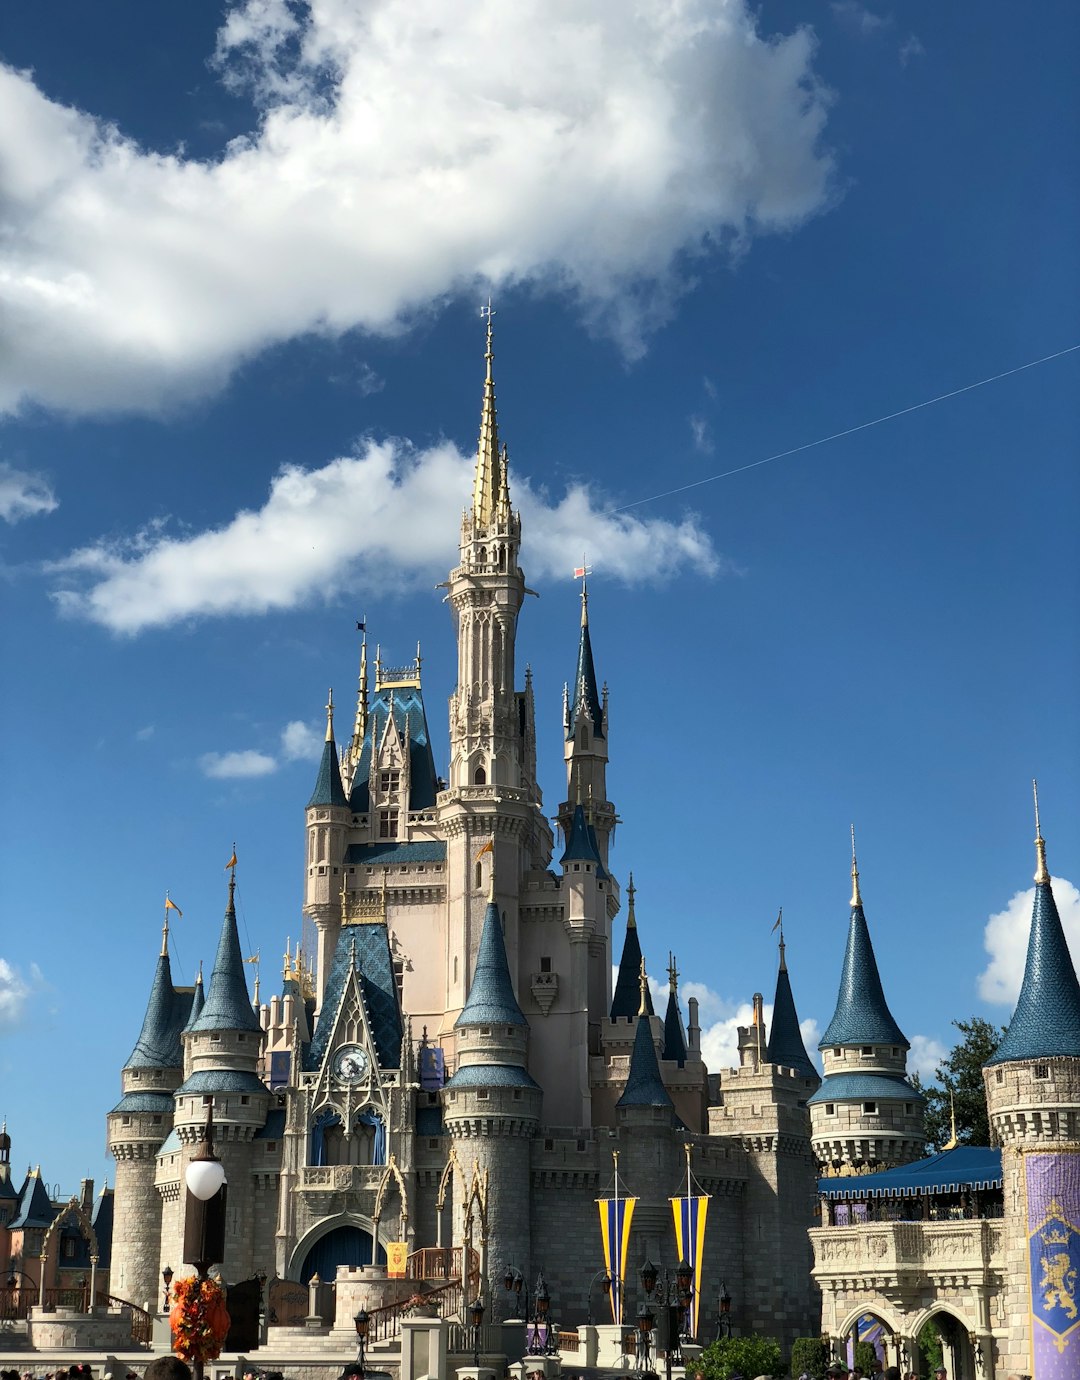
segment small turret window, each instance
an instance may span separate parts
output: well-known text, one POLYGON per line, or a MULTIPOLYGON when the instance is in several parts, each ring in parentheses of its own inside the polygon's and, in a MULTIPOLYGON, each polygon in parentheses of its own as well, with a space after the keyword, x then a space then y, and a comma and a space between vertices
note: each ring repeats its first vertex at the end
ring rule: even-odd
POLYGON ((838 1058, 842 1056, 842 1049, 839 1047, 835 1047, 833 1050, 833 1055, 838 1058))
POLYGON ((486 785, 486 770, 481 766, 476 768, 474 775, 474 784, 479 785, 486 785))
POLYGON ((861 1049, 861 1056, 866 1057, 872 1056, 873 1052, 872 1047, 868 1046, 863 1046, 861 1049))
POLYGON ((1043 1080, 1049 1079, 1050 1073, 1049 1064, 1036 1064, 1034 1067, 1034 1079, 1043 1080))
POLYGON ((877 1104, 874 1102, 863 1102, 863 1113, 867 1115, 872 1115, 877 1113, 877 1104))
POLYGON ((475 889, 481 890, 483 885, 483 867, 481 862, 477 861, 475 864, 475 889))
POLYGON ((831 1116, 835 1114, 835 1104, 826 1104, 825 1110, 827 1115, 831 1116))

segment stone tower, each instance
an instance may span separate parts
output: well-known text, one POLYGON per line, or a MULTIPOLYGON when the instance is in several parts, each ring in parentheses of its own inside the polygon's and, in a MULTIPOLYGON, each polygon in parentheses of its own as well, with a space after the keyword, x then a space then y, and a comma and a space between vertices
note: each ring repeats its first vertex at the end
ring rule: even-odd
POLYGON ((863 908, 852 829, 852 890, 848 939, 836 1009, 819 1045, 823 1055, 824 1081, 809 1100, 814 1152, 823 1173, 851 1172, 849 1165, 868 1170, 894 1166, 921 1157, 925 1148, 922 1095, 906 1080, 906 1058, 910 1045, 891 1014, 885 998, 863 908))
POLYGON ((226 1280, 248 1279, 263 1262, 253 1259, 257 1195, 272 1191, 252 1173, 252 1141, 265 1122, 272 1095, 258 1075, 263 1031, 248 993, 236 922, 234 868, 229 880, 228 899, 212 973, 201 1011, 183 1032, 187 1076, 175 1092, 175 1125, 180 1163, 162 1163, 160 1173, 165 1205, 161 1251, 174 1266, 182 1257, 184 1214, 184 1169, 198 1147, 206 1120, 207 1104, 213 1099, 215 1149, 225 1168, 228 1186, 226 1257, 220 1268, 226 1280))
POLYGON ((509 1265, 527 1271, 531 1258, 531 1143, 540 1122, 542 1091, 526 1069, 529 1027, 513 992, 493 881, 468 999, 455 1024, 457 1069, 441 1092, 444 1125, 454 1144, 466 1179, 465 1190, 476 1181, 484 1203, 488 1260, 480 1262, 485 1278, 509 1265))
POLYGON ((113 1230, 111 1285, 114 1294, 138 1305, 154 1307, 160 1291, 158 1246, 162 1222, 162 1203, 155 1186, 155 1156, 173 1125, 174 1107, 173 1094, 183 1077, 181 1031, 190 1014, 193 991, 173 987, 168 949, 168 909, 162 942, 140 1035, 122 1073, 122 1098, 107 1117, 107 1145, 116 1162, 115 1190, 117 1210, 113 1230))
POLYGON ((1002 1145, 1005 1261, 1003 1287, 982 1322, 997 1333, 996 1373, 1025 1372, 1038 1380, 1060 1380, 1080 1374, 1080 1329, 1077 1325, 1077 1277, 1080 1261, 1080 989, 1055 902, 1038 815, 1036 797, 1036 887, 1024 975, 1014 1015, 999 1046, 983 1073, 993 1135, 1002 1145))

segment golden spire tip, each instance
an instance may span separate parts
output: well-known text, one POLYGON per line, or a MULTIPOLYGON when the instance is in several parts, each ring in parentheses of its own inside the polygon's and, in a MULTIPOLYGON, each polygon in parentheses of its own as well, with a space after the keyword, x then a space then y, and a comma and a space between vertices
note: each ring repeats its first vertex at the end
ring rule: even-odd
POLYGON ((640 964, 640 973, 639 977, 640 991, 639 1017, 647 1015, 647 982, 646 969, 644 957, 642 957, 640 964))
POLYGON ((850 903, 852 907, 863 905, 859 885, 859 874, 857 866, 854 823, 851 826, 852 860, 851 874, 852 878, 852 894, 850 903))
POLYGON ((1035 841, 1037 860, 1037 869, 1034 879, 1037 884, 1049 883, 1050 877, 1047 867, 1045 842, 1041 833, 1038 798, 1037 781, 1033 778, 1032 783, 1034 800, 1036 835, 1035 841))
POLYGON ((325 707, 327 715, 327 724, 326 728, 325 741, 329 742, 333 740, 334 735, 333 726, 333 693, 331 688, 328 693, 328 700, 325 707))

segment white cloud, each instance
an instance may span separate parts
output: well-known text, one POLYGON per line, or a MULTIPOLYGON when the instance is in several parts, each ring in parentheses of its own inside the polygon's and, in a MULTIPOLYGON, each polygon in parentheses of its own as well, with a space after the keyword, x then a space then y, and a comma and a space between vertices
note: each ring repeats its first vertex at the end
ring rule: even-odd
POLYGON ((137 730, 135 734, 136 741, 143 742, 149 741, 154 735, 155 731, 155 725, 151 724, 142 727, 137 730))
MULTIPOLYGON (((259 613, 294 608, 322 597, 331 597, 367 574, 377 573, 383 589, 403 588, 439 578, 455 561, 455 514, 469 490, 473 463, 447 442, 419 453, 401 442, 368 440, 359 455, 332 460, 320 469, 285 468, 275 477, 262 509, 241 511, 225 526, 193 535, 171 536, 158 521, 127 540, 104 540, 75 551, 46 568, 66 585, 54 594, 62 610, 126 635, 196 617, 259 613)), ((572 485, 557 504, 515 476, 512 492, 522 511, 526 541, 521 560, 531 578, 566 574, 587 547, 595 572, 633 583, 664 578, 687 566, 714 575, 723 564, 693 517, 675 521, 608 512, 586 485, 572 485)))
POLYGON ((324 741, 324 731, 315 725, 296 720, 287 724, 281 733, 281 754, 285 761, 318 759, 322 750, 324 741))
POLYGON ((914 34, 910 34, 901 46, 898 53, 900 63, 902 67, 906 67, 913 58, 925 56, 925 49, 919 38, 914 34))
POLYGON ((832 0, 830 7, 836 19, 847 27, 865 37, 893 24, 892 15, 881 15, 874 12, 856 0, 832 0))
MULTIPOLYGON (((987 1002, 1012 1006, 1018 997, 1025 967, 1028 939, 1036 889, 1032 887, 1014 895, 1004 910, 989 917, 984 933, 984 947, 990 956, 990 962, 978 978, 978 993, 987 1002)), ((1080 893, 1072 883, 1063 878, 1053 878, 1052 885, 1055 899, 1067 941, 1075 964, 1080 953, 1080 893)))
POLYGON ((7 960, 0 958, 0 1028, 14 1026, 20 1022, 24 1014, 28 1000, 32 993, 43 985, 42 974, 36 965, 32 965, 29 978, 25 976, 7 960))
POLYGON ((711 433, 711 429, 707 420, 699 414, 690 415, 689 422, 694 448, 703 454, 711 454, 714 449, 711 433))
POLYGON ((935 1081, 938 1065, 946 1058, 950 1051, 938 1040, 922 1035, 914 1035, 912 1039, 907 1063, 909 1074, 917 1072, 924 1084, 935 1081))
POLYGON ((631 7, 614 0, 552 0, 447 8, 442 0, 375 0, 347 7, 338 0, 248 0, 231 6, 219 35, 215 65, 225 84, 247 85, 262 106, 258 126, 207 162, 142 148, 113 126, 48 98, 31 73, 0 66, 0 158, 5 184, 5 252, 0 277, 0 410, 31 400, 71 410, 153 409, 222 386, 238 363, 270 344, 309 332, 396 331, 416 314, 476 285, 532 283, 575 299, 591 325, 614 334, 631 357, 689 279, 685 257, 792 228, 823 208, 831 195, 833 162, 821 142, 830 97, 813 72, 814 38, 809 29, 763 38, 747 0, 647 0, 631 7))
POLYGON ((211 752, 202 755, 199 760, 200 769, 208 777, 214 779, 247 779, 261 777, 272 773, 277 770, 278 764, 275 758, 254 750, 243 750, 221 753, 211 752))
POLYGON ((50 513, 59 506, 49 482, 41 476, 22 471, 5 462, 0 462, 0 518, 11 524, 25 518, 50 513))

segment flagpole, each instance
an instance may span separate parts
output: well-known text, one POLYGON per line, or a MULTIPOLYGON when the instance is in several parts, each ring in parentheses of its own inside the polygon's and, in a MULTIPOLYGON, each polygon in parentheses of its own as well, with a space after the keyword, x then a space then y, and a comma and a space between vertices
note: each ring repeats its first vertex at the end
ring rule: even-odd
POLYGON ((614 1190, 615 1212, 614 1223, 617 1235, 614 1256, 615 1272, 615 1284, 613 1295, 615 1306, 613 1310, 615 1325, 621 1325, 622 1305, 622 1281, 620 1272, 622 1260, 621 1239, 622 1234, 618 1208, 619 1200, 619 1190, 618 1167, 619 1151, 613 1150, 614 1170, 614 1190))

